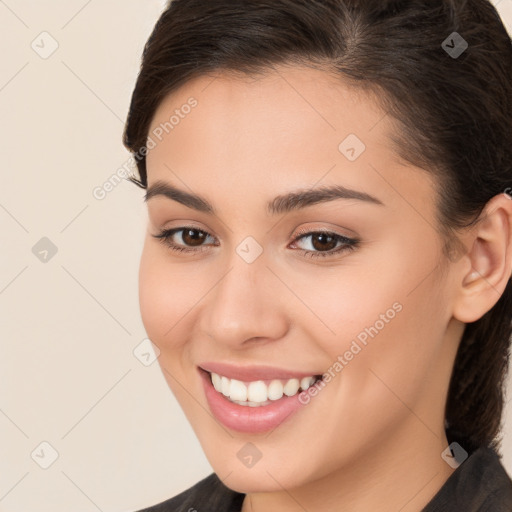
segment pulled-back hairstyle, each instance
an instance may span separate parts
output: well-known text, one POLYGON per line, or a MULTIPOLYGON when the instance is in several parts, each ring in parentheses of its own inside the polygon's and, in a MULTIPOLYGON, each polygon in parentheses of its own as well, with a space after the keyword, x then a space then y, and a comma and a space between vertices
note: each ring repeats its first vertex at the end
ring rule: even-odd
MULTIPOLYGON (((346 83, 373 93, 383 108, 396 122, 397 130, 392 134, 394 147, 400 157, 436 176, 437 192, 436 198, 438 230, 442 237, 445 261, 463 256, 460 248, 454 251, 457 230, 473 225, 489 200, 497 194, 510 192, 512 185, 512 51, 511 40, 493 5, 485 0, 173 0, 162 14, 144 48, 142 64, 133 94, 123 137, 124 144, 136 158, 140 179, 131 176, 130 181, 143 188, 147 187, 146 153, 149 128, 156 110, 164 98, 191 79, 215 71, 255 74, 269 72, 276 64, 307 65, 334 74, 346 83), (450 52, 461 40, 455 32, 467 42, 468 47, 460 56, 450 52)), ((456 357, 450 383, 445 412, 445 425, 448 442, 457 441, 470 453, 480 446, 490 446, 499 453, 501 442, 500 434, 512 327, 512 284, 510 278, 505 290, 495 306, 477 321, 467 324, 456 357)))

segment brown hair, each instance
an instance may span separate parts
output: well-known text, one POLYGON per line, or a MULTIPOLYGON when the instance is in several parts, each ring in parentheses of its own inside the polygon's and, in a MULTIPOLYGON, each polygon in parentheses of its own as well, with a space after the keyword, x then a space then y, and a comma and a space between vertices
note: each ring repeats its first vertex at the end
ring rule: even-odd
MULTIPOLYGON (((130 181, 143 188, 147 188, 146 149, 149 127, 156 110, 164 98, 192 78, 214 71, 237 72, 249 75, 268 71, 276 64, 300 64, 320 68, 351 84, 374 93, 399 128, 392 138, 397 153, 407 161, 433 173, 437 180, 438 228, 443 237, 446 259, 461 257, 461 251, 453 251, 456 230, 472 225, 492 196, 509 190, 512 183, 512 51, 511 40, 493 5, 487 0, 240 0, 173 0, 162 14, 144 48, 141 68, 133 94, 123 139, 124 145, 135 155, 140 179, 131 176, 130 181)), ((512 284, 510 279, 503 294, 493 308, 477 321, 466 325, 453 368, 445 412, 447 440, 459 442, 469 453, 482 446, 490 446, 499 452, 501 420, 512 329, 512 284)))

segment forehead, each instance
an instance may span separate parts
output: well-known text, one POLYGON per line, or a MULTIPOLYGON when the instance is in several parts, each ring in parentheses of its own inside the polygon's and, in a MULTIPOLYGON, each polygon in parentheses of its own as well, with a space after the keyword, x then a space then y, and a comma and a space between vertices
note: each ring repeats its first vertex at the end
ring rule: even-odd
POLYGON ((221 73, 200 76, 186 83, 163 100, 156 112, 150 127, 150 137, 157 130, 159 134, 147 156, 148 182, 167 179, 177 184, 176 175, 194 189, 199 184, 210 190, 247 190, 249 185, 253 191, 269 196, 269 189, 282 190, 294 185, 310 187, 317 183, 324 184, 341 183, 348 187, 360 188, 363 183, 371 194, 381 190, 380 197, 394 203, 401 196, 425 192, 432 184, 428 174, 401 160, 390 141, 397 128, 395 122, 381 107, 375 96, 321 70, 301 67, 281 66, 263 75, 249 76, 221 73))
POLYGON ((225 72, 199 76, 187 82, 163 100, 154 115, 149 132, 160 129, 164 138, 169 134, 176 145, 192 133, 196 140, 214 140, 218 134, 238 142, 237 149, 243 139, 264 145, 268 149, 281 143, 313 139, 317 145, 321 137, 330 145, 352 133, 366 138, 370 144, 380 138, 382 143, 389 123, 380 123, 386 114, 369 94, 321 70, 296 66, 277 66, 261 75, 250 76, 225 72), (367 132, 378 124, 382 125, 369 138, 367 132))

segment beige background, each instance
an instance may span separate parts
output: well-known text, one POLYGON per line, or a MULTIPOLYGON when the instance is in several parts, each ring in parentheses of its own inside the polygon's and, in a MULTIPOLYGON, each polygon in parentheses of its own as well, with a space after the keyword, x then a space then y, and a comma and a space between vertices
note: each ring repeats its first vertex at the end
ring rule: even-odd
MULTIPOLYGON (((132 511, 166 499, 212 472, 193 433, 166 385, 157 363, 146 366, 132 353, 146 337, 138 309, 137 272, 146 219, 141 190, 123 181, 99 201, 92 190, 104 184, 130 157, 121 144, 122 129, 139 66, 142 48, 166 2, 154 0, 54 0, 50 1, 0 0, 2 64, 0 71, 1 165, 0 208, 1 247, 0 256, 0 437, 0 512, 53 512, 132 511), (46 469, 40 466, 49 465, 56 451, 59 457, 46 469)), ((505 428, 504 465, 512 475, 512 387, 511 383, 505 428)), ((498 7, 510 29, 512 25, 512 0, 500 0, 498 7)), ((144 344, 136 353, 144 361, 144 344)))

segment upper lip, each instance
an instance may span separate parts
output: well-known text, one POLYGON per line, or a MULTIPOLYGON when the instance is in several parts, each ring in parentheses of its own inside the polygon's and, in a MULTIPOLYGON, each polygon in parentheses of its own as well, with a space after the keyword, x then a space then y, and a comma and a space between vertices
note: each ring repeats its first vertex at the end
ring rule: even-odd
POLYGON ((260 380, 267 380, 278 379, 285 380, 295 378, 300 379, 304 377, 322 375, 314 372, 303 372, 262 365, 243 366, 220 362, 204 362, 197 366, 202 369, 208 372, 217 374, 232 379, 248 382, 260 380))

